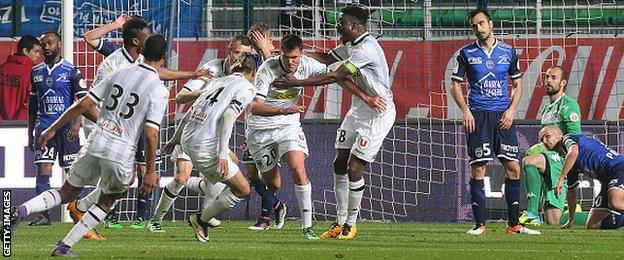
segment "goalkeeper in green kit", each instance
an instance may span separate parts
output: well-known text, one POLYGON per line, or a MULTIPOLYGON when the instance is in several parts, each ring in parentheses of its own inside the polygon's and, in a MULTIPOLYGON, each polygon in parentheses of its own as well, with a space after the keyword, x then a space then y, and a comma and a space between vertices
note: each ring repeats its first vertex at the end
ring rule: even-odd
MULTIPOLYGON (((520 224, 540 225, 542 220, 539 214, 539 206, 542 200, 542 196, 545 196, 544 205, 544 221, 550 225, 558 225, 563 214, 565 202, 567 187, 563 186, 562 195, 557 198, 555 194, 555 187, 563 166, 564 158, 555 151, 549 150, 540 142, 528 149, 523 160, 523 172, 525 177, 527 196, 527 209, 519 218, 520 224)), ((564 134, 581 134, 580 117, 580 109, 577 101, 565 94, 564 88, 567 83, 567 71, 562 67, 556 66, 547 70, 545 90, 549 97, 550 103, 541 110, 540 117, 542 126, 555 125, 559 127, 564 134)))

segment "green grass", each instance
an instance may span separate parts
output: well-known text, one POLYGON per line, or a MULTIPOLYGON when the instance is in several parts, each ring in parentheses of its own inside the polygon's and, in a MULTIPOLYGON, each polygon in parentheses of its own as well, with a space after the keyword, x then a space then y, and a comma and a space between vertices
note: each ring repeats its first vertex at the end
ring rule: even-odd
MULTIPOLYGON (((173 222, 164 222, 167 234, 153 234, 146 230, 134 230, 129 228, 131 223, 123 223, 125 228, 121 230, 106 229, 100 226, 100 231, 109 239, 101 242, 82 240, 72 248, 76 254, 84 258, 124 258, 128 259, 147 258, 163 258, 242 259, 333 259, 337 258, 352 259, 415 259, 426 258, 459 259, 483 259, 528 258, 532 259, 582 257, 617 259, 624 256, 624 233, 618 230, 604 231, 587 231, 579 227, 569 230, 560 230, 543 226, 539 228, 544 234, 540 236, 517 235, 511 236, 504 233, 505 224, 489 224, 486 236, 474 237, 464 233, 472 226, 468 224, 407 223, 377 223, 365 222, 359 223, 360 231, 359 235, 355 240, 349 241, 329 240, 325 241, 308 241, 303 237, 297 221, 288 222, 284 230, 251 231, 246 228, 251 221, 224 221, 221 227, 210 230, 211 243, 200 243, 195 240, 193 232, 183 221, 173 222)), ((22 224, 13 237, 12 254, 14 258, 35 259, 49 256, 54 246, 70 229, 72 225, 65 223, 55 223, 50 227, 30 227, 22 224)), ((321 222, 316 225, 316 231, 320 234, 330 223, 321 222)))

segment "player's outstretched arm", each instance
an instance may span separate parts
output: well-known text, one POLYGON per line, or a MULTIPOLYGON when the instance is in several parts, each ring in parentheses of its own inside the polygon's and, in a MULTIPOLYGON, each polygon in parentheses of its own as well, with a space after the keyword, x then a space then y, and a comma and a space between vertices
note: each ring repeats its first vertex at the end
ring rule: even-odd
POLYGON ((254 115, 264 116, 287 115, 285 114, 301 113, 305 112, 305 106, 297 105, 292 106, 287 108, 283 108, 268 106, 263 99, 258 98, 254 98, 253 102, 251 104, 250 108, 250 112, 254 115))
POLYGON ((184 104, 195 101, 201 94, 205 92, 205 89, 190 91, 186 89, 183 89, 176 95, 175 100, 177 104, 184 104))
POLYGON ((123 27, 126 22, 131 19, 127 14, 122 14, 112 23, 106 24, 102 26, 96 28, 87 32, 83 36, 83 40, 90 46, 94 49, 97 50, 100 45, 102 40, 101 37, 112 31, 123 27))
POLYGON ((95 106, 96 103, 90 98, 82 98, 79 102, 75 103, 67 110, 49 127, 42 133, 40 139, 38 140, 41 147, 45 147, 48 141, 54 136, 56 132, 69 122, 75 119, 90 109, 95 106))
POLYGON ((328 53, 322 52, 305 52, 305 55, 326 65, 329 65, 338 61, 338 60, 335 59, 335 57, 328 53))
POLYGON ((462 110, 463 114, 463 124, 467 132, 471 133, 475 131, 475 123, 474 118, 464 98, 461 86, 459 82, 452 80, 451 83, 450 93, 457 106, 462 110))
POLYGON ((142 193, 147 195, 151 195, 152 191, 158 184, 158 176, 156 173, 155 165, 156 159, 156 151, 159 138, 159 132, 156 128, 148 126, 144 126, 143 130, 144 132, 145 140, 144 138, 145 149, 146 171, 143 177, 142 185, 140 188, 142 193))
POLYGON ((158 67, 157 70, 159 74, 160 79, 165 81, 170 80, 196 79, 200 79, 203 77, 208 78, 212 78, 213 74, 210 70, 206 69, 201 69, 194 71, 185 71, 173 70, 162 67, 158 67))

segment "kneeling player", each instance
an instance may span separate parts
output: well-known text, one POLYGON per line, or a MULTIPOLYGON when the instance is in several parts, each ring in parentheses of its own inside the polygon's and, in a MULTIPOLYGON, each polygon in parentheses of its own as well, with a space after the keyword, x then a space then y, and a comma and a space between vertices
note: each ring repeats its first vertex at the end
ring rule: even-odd
POLYGON ((569 220, 561 227, 568 228, 573 225, 578 192, 578 172, 572 169, 581 170, 601 183, 601 191, 595 198, 586 223, 587 229, 616 229, 624 225, 624 219, 621 214, 624 210, 624 156, 609 148, 599 141, 580 134, 571 134, 563 136, 561 130, 555 126, 547 126, 540 131, 540 139, 548 149, 555 149, 565 156, 564 165, 556 186, 556 195, 560 197, 566 176, 569 188, 567 198, 569 208, 569 220))
POLYGON ((201 214, 194 214, 189 217, 188 222, 195 231, 197 240, 201 242, 209 242, 208 230, 208 221, 214 217, 226 211, 241 201, 250 193, 250 185, 235 163, 230 158, 229 140, 232 133, 232 129, 236 119, 251 102, 255 94, 255 90, 250 81, 254 78, 256 66, 255 60, 250 54, 244 54, 232 66, 232 75, 212 80, 207 88, 215 90, 201 94, 184 117, 174 137, 163 150, 166 153, 170 152, 175 144, 181 143, 183 152, 189 156, 194 166, 204 177, 208 181, 213 183, 222 182, 229 187, 224 189, 210 205, 204 206, 201 214))

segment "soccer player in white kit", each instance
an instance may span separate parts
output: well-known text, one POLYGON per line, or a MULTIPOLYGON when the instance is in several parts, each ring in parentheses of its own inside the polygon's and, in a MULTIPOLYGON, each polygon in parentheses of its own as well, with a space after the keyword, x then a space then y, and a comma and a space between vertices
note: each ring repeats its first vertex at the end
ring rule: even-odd
POLYGON ((100 180, 98 186, 101 190, 98 202, 90 207, 84 216, 58 244, 52 254, 54 256, 74 256, 70 248, 91 229, 104 219, 115 201, 123 196, 131 181, 137 144, 142 130, 145 134, 146 160, 146 171, 141 191, 149 195, 158 182, 155 166, 156 152, 159 136, 159 128, 168 103, 169 92, 160 79, 155 68, 163 65, 167 45, 165 39, 160 35, 152 35, 146 39, 143 51, 145 62, 122 69, 112 75, 110 79, 101 82, 93 88, 86 98, 74 105, 42 133, 39 142, 42 146, 65 124, 80 115, 94 109, 97 103, 101 101, 104 105, 97 121, 97 126, 79 153, 78 157, 71 167, 69 175, 60 190, 49 190, 13 209, 11 219, 11 228, 16 228, 20 220, 30 214, 48 209, 76 198, 85 185, 94 185, 100 180))
POLYGON ((247 118, 246 137, 249 151, 254 160, 261 177, 270 191, 274 193, 281 185, 281 179, 279 171, 279 161, 283 159, 288 165, 291 170, 295 186, 295 194, 297 198, 302 219, 302 228, 305 236, 310 239, 319 239, 312 230, 312 219, 311 184, 307 176, 305 165, 305 160, 308 155, 307 142, 299 121, 300 113, 305 111, 305 107, 298 104, 303 88, 292 88, 285 90, 276 90, 269 85, 277 78, 290 73, 297 78, 306 78, 326 72, 327 68, 324 64, 303 55, 303 42, 300 37, 290 34, 281 38, 281 55, 267 59, 259 68, 254 84, 257 92, 250 110, 251 114, 247 118))
MULTIPOLYGON (((208 205, 212 203, 216 197, 226 186, 220 182, 214 183, 203 181, 203 177, 190 177, 193 167, 189 157, 181 149, 181 145, 176 145, 170 158, 174 163, 174 180, 167 184, 163 190, 160 199, 153 215, 148 224, 148 230, 157 233, 164 233, 165 231, 162 225, 162 219, 171 206, 182 189, 186 186, 204 196, 203 205, 208 205)), ((222 59, 213 59, 201 65, 200 69, 211 71, 213 78, 217 78, 232 74, 231 67, 242 55, 251 53, 252 48, 251 41, 247 35, 241 35, 232 39, 228 47, 228 56, 222 59)), ((176 102, 180 105, 195 101, 202 93, 214 91, 207 86, 215 87, 207 83, 211 81, 197 79, 188 81, 180 92, 176 96, 176 102)), ((220 225, 220 221, 214 218, 208 221, 210 226, 215 227, 220 225)))
POLYGON ((197 240, 201 242, 209 242, 207 221, 231 208, 245 198, 250 192, 249 183, 230 156, 229 140, 232 134, 232 129, 237 117, 241 114, 250 103, 255 95, 255 89, 251 83, 255 75, 256 67, 255 59, 249 54, 245 54, 231 67, 233 74, 220 78, 213 79, 208 87, 214 91, 202 93, 184 117, 172 140, 163 148, 163 152, 167 153, 173 150, 174 145, 181 144, 183 152, 189 156, 195 169, 204 176, 205 180, 213 183, 222 182, 229 187, 224 189, 210 205, 204 206, 201 213, 194 214, 189 217, 188 222, 195 231, 197 240))
POLYGON ((343 43, 348 43, 350 57, 341 57, 345 59, 336 70, 322 75, 302 80, 289 76, 274 82, 274 86, 312 86, 337 83, 342 87, 351 90, 355 96, 352 100, 351 107, 337 133, 335 145, 337 153, 334 163, 335 191, 337 203, 337 220, 330 229, 321 235, 321 239, 337 238, 347 240, 355 238, 358 232, 356 222, 360 207, 364 186, 363 171, 367 164, 373 161, 382 144, 385 137, 393 126, 396 114, 390 83, 388 65, 383 51, 376 39, 365 30, 365 25, 368 19, 368 12, 357 6, 347 6, 341 10, 341 15, 336 27, 343 43))

